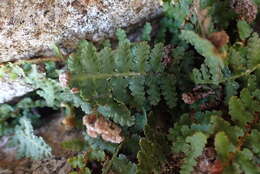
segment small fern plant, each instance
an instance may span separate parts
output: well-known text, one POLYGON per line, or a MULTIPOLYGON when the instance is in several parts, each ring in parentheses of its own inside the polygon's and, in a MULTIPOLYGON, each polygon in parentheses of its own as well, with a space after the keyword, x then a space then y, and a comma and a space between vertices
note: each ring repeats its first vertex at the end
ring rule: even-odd
POLYGON ((25 157, 29 157, 35 160, 36 160, 49 157, 52 155, 51 152, 51 147, 45 143, 45 142, 42 138, 35 135, 34 132, 33 128, 29 119, 24 117, 19 119, 20 124, 15 127, 15 133, 12 137, 10 143, 11 144, 15 145, 17 148, 17 156, 18 158, 25 157))
POLYGON ((152 50, 146 42, 135 43, 131 43, 126 37, 125 33, 121 29, 117 33, 119 40, 118 47, 114 50, 107 47, 98 51, 92 43, 85 41, 81 41, 76 51, 68 60, 68 67, 71 75, 70 88, 78 88, 81 99, 89 103, 100 113, 106 117, 111 119, 122 126, 132 126, 134 123, 134 119, 129 108, 130 107, 140 111, 144 108, 157 105, 162 99, 162 95, 170 108, 173 108, 176 104, 175 79, 174 74, 166 73, 162 58, 164 57, 163 44, 156 44, 152 50))
POLYGON ((221 172, 226 173, 254 173, 256 174, 260 172, 260 167, 258 167, 258 159, 260 148, 257 143, 260 134, 259 123, 260 100, 256 96, 258 92, 254 91, 250 91, 246 87, 240 92, 240 97, 234 96, 229 99, 229 112, 231 120, 225 120, 223 117, 223 113, 219 112, 195 112, 195 120, 191 120, 187 114, 183 115, 179 122, 175 123, 174 128, 172 128, 169 135, 169 139, 173 142, 172 147, 172 151, 175 153, 185 153, 184 162, 181 167, 180 173, 187 174, 192 172, 197 164, 197 158, 201 155, 205 147, 214 147, 217 154, 216 161, 219 160, 218 164, 221 172))

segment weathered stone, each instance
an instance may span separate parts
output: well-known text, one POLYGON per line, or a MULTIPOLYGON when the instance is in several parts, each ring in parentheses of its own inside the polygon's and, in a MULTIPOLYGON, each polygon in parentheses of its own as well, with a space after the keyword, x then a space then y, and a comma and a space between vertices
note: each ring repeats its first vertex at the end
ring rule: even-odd
POLYGON ((33 88, 29 86, 24 83, 23 83, 18 80, 11 80, 4 78, 2 79, 0 79, 0 103, 3 103, 8 101, 14 98, 14 97, 18 97, 23 95, 29 92, 33 91, 33 88))
POLYGON ((137 23, 146 19, 150 19, 161 13, 160 2, 162 0, 0 0, 0 62, 3 62, 18 59, 29 58, 39 56, 51 56, 53 53, 49 47, 53 44, 58 44, 67 52, 74 48, 78 40, 83 39, 89 39, 95 41, 97 41, 106 37, 112 37, 116 29, 120 27, 126 27, 137 23))

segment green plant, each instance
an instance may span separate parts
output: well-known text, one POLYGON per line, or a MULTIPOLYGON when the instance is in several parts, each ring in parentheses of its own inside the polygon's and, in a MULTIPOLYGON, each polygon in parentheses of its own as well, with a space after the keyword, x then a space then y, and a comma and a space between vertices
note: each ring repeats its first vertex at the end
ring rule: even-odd
POLYGON ((33 159, 40 159, 44 157, 50 157, 51 155, 51 150, 50 146, 47 145, 41 137, 38 137, 34 135, 33 128, 30 122, 27 118, 20 118, 19 121, 20 125, 15 127, 15 131, 10 143, 15 145, 18 146, 17 156, 20 157, 30 157, 33 159))

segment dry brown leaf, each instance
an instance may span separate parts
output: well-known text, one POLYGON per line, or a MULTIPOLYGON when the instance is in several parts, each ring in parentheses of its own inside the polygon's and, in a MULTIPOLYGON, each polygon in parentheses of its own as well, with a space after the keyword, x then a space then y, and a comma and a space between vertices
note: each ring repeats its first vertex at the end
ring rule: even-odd
POLYGON ((229 37, 227 33, 224 30, 219 32, 215 32, 211 33, 208 37, 208 41, 209 39, 213 45, 218 49, 219 49, 225 45, 229 42, 229 37))
POLYGON ((83 117, 83 123, 86 127, 87 128, 87 132, 90 137, 97 138, 97 136, 101 136, 103 140, 114 143, 121 143, 124 139, 123 135, 122 137, 121 135, 122 129, 112 122, 107 120, 102 116, 98 116, 94 114, 90 115, 87 115, 83 117))

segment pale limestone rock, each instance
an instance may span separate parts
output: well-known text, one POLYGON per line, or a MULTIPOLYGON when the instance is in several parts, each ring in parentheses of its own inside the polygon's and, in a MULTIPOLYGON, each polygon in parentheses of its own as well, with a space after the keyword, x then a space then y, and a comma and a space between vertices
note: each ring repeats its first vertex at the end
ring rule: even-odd
POLYGON ((14 98, 14 97, 18 97, 23 95, 29 92, 33 91, 33 88, 28 85, 27 85, 19 80, 11 80, 4 78, 5 79, 0 79, 0 104, 8 101, 14 98))

